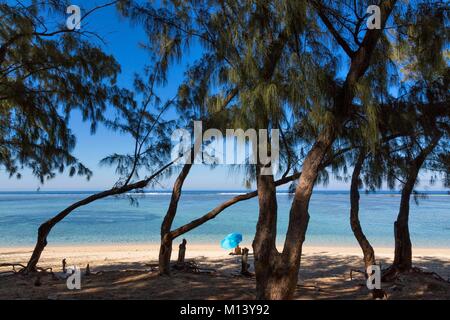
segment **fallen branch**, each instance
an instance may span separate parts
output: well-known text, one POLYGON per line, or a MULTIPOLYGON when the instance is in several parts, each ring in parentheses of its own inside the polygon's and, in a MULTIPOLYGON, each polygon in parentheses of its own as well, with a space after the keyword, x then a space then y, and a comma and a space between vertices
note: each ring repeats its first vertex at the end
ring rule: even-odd
POLYGON ((435 272, 426 271, 418 267, 413 267, 411 270, 417 273, 426 275, 431 276, 437 280, 448 283, 450 283, 450 278, 446 280, 447 279, 445 279, 437 273, 435 272))
POLYGON ((366 273, 364 271, 357 269, 351 269, 350 272, 350 280, 353 280, 353 276, 352 278, 353 273, 360 273, 365 275, 366 273))
POLYGON ((2 263, 1 265, 0 263, 0 267, 12 267, 13 270, 12 271, 8 271, 8 272, 19 273, 23 268, 27 267, 19 263, 2 263), (16 266, 20 266, 22 269, 20 270, 18 271, 16 270, 16 266))
POLYGON ((217 271, 215 269, 207 268, 202 268, 194 261, 187 261, 189 262, 185 262, 182 264, 174 264, 172 265, 172 269, 174 269, 178 271, 190 272, 195 273, 213 273, 217 271))
POLYGON ((245 249, 242 249, 241 268, 241 275, 248 277, 252 277, 253 275, 252 273, 248 271, 248 269, 250 266, 249 262, 248 264, 248 259, 249 249, 247 248, 243 248, 245 249))
POLYGON ((445 282, 446 283, 450 283, 450 278, 446 280, 436 272, 426 271, 418 267, 412 267, 410 270, 406 271, 402 271, 392 265, 391 266, 383 271, 382 276, 382 282, 394 282, 398 279, 401 274, 413 273, 425 275, 430 276, 439 281, 445 282))

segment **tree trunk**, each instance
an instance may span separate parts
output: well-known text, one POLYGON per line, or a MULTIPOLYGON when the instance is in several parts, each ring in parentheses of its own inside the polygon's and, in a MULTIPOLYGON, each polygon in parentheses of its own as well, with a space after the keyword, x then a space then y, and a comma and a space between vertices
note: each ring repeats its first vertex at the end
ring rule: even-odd
POLYGON ((42 253, 45 248, 47 244, 47 237, 52 228, 53 228, 54 224, 49 223, 49 221, 48 221, 44 223, 38 228, 38 235, 36 244, 31 257, 30 258, 26 267, 23 271, 25 273, 35 272, 42 253))
POLYGON ((169 206, 161 226, 161 242, 159 256, 159 275, 170 275, 170 262, 172 250, 173 237, 171 231, 172 224, 177 212, 178 203, 181 196, 181 191, 185 180, 188 175, 190 170, 192 166, 192 160, 191 163, 184 164, 184 165, 179 175, 175 181, 169 206))
POLYGON ((394 260, 393 264, 383 276, 384 281, 388 281, 393 276, 398 273, 408 271, 412 268, 412 245, 409 230, 409 216, 411 195, 414 189, 415 184, 421 168, 429 155, 434 150, 443 135, 439 133, 432 139, 427 147, 423 148, 417 157, 410 162, 409 170, 406 176, 406 180, 402 190, 399 212, 397 219, 394 224, 395 249, 394 260))
POLYGON ((359 187, 360 174, 364 163, 365 157, 364 151, 361 150, 361 152, 359 155, 353 171, 351 183, 350 198, 351 207, 350 214, 350 220, 351 228, 362 250, 363 254, 363 259, 366 271, 368 266, 375 265, 375 254, 373 248, 367 239, 362 229, 359 218, 359 202, 360 198, 359 187))
POLYGON ((170 268, 171 268, 170 264, 172 249, 172 244, 173 240, 169 237, 164 237, 161 241, 160 247, 159 258, 159 274, 162 275, 170 275, 171 271, 170 268))
POLYGON ((281 299, 281 293, 277 288, 278 281, 274 274, 275 265, 278 260, 279 253, 276 248, 277 205, 276 192, 276 188, 274 182, 273 175, 259 175, 260 168, 258 166, 257 171, 257 185, 259 205, 259 215, 255 237, 253 243, 255 271, 256 277, 256 283, 257 299, 281 299))
POLYGON ((410 197, 414 187, 418 172, 415 174, 411 171, 408 175, 406 182, 403 187, 401 197, 399 212, 397 219, 394 224, 395 251, 393 264, 383 273, 382 280, 384 282, 392 281, 398 273, 407 272, 412 268, 412 246, 409 231, 409 207, 410 197))
POLYGON ((418 171, 411 173, 406 182, 402 190, 399 212, 397 219, 394 224, 395 250, 393 269, 397 272, 402 272, 410 270, 412 267, 412 246, 409 231, 409 209, 411 196, 417 177, 418 171))

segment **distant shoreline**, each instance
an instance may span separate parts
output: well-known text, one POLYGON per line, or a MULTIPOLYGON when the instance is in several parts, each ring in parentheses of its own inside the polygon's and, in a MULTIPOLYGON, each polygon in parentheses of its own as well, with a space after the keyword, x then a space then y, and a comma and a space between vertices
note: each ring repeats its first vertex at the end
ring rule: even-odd
MULTIPOLYGON (((104 190, 0 190, 0 194, 91 194, 103 191, 104 190)), ((229 193, 229 195, 246 193, 254 191, 254 189, 249 189, 247 190, 183 190, 183 193, 193 193, 216 194, 224 195, 229 193)), ((361 189, 360 192, 364 194, 379 195, 401 194, 401 190, 390 190, 368 191, 361 189)), ((433 194, 440 195, 450 195, 450 190, 417 190, 418 194, 433 195, 433 194)), ((158 194, 167 195, 171 194, 171 190, 144 190, 141 192, 132 192, 128 194, 158 194)), ((349 194, 349 190, 314 190, 314 192, 324 194, 328 193, 335 194, 349 194)), ((289 193, 287 189, 278 189, 277 194, 287 194, 289 193)))
MULTIPOLYGON (((67 249, 92 248, 98 249, 101 248, 107 250, 117 248, 125 249, 136 248, 140 249, 147 248, 152 250, 160 247, 158 242, 102 242, 92 242, 88 243, 78 242, 71 243, 67 242, 55 242, 49 241, 47 248, 63 248, 67 249)), ((337 243, 334 247, 332 243, 328 243, 330 244, 313 242, 313 243, 304 244, 304 248, 316 250, 330 250, 334 252, 334 248, 340 249, 347 254, 352 251, 357 256, 361 251, 357 244, 337 243)), ((194 240, 190 240, 188 235, 186 238, 190 247, 198 249, 204 249, 208 251, 225 251, 220 246, 218 242, 214 244, 207 240, 203 241, 194 240)), ((413 251, 417 250, 422 253, 433 253, 433 251, 444 253, 450 257, 450 248, 446 246, 421 246, 413 245, 413 251)), ((26 251, 32 251, 34 244, 12 244, 0 243, 0 255, 4 252, 13 250, 26 251)), ((394 246, 390 247, 385 244, 378 246, 372 243, 373 247, 380 252, 384 252, 387 256, 391 250, 394 254, 394 246)), ((175 249, 180 244, 183 238, 182 236, 180 239, 175 239, 173 245, 175 249)), ((251 240, 245 242, 241 247, 253 248, 251 240)), ((280 251, 283 249, 283 243, 278 243, 277 246, 280 251)))

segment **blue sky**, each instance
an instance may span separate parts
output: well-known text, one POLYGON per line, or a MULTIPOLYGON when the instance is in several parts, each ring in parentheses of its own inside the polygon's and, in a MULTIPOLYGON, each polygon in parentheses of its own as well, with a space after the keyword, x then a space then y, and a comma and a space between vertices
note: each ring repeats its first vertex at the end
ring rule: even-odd
MULTIPOLYGON (((133 146, 130 137, 118 134, 100 126, 94 136, 90 134, 89 124, 82 121, 80 115, 76 112, 71 115, 70 126, 77 137, 77 145, 73 154, 93 171, 94 175, 90 181, 80 177, 69 178, 67 174, 62 174, 42 185, 31 175, 29 170, 24 170, 22 179, 18 180, 14 178, 9 179, 7 175, 0 171, 0 190, 35 190, 39 187, 43 190, 99 190, 110 187, 118 180, 113 168, 99 166, 99 160, 113 152, 122 153, 131 152, 133 146)), ((119 77, 119 85, 130 88, 135 74, 140 73, 149 61, 149 53, 139 47, 139 43, 146 42, 146 37, 141 27, 132 27, 127 20, 120 17, 114 8, 110 7, 97 11, 83 21, 81 27, 96 32, 106 40, 105 51, 113 54, 121 65, 122 71, 119 77)), ((241 178, 229 175, 227 167, 216 168, 212 173, 208 167, 195 166, 185 185, 185 189, 243 189, 241 178), (214 173, 214 179, 211 178, 214 173)), ((157 90, 162 100, 173 97, 177 90, 178 85, 182 80, 186 62, 174 66, 171 70, 167 87, 157 90)), ((73 1, 72 3, 88 9, 106 2, 102 1, 73 1)), ((159 188, 170 189, 174 178, 162 182, 159 188)), ((66 17, 61 16, 63 23, 66 17)))
MULTIPOLYGON (((12 179, 0 171, 0 190, 35 190, 39 187, 43 190, 99 190, 111 187, 117 179, 113 168, 102 167, 98 165, 100 159, 114 152, 121 153, 132 152, 132 140, 128 137, 108 130, 100 126, 95 135, 90 135, 89 123, 83 123, 79 114, 74 113, 70 120, 70 125, 77 138, 77 144, 74 154, 95 173, 90 182, 80 177, 69 178, 67 174, 60 175, 41 186, 38 180, 25 169, 22 180, 12 179)), ((110 7, 95 12, 82 24, 82 28, 86 28, 99 34, 107 41, 104 50, 114 55, 122 67, 122 72, 119 78, 119 85, 130 88, 133 80, 133 75, 142 71, 144 67, 149 61, 148 53, 139 47, 139 42, 145 42, 146 37, 141 27, 131 27, 128 21, 119 17, 114 8, 110 7)), ((229 190, 244 189, 242 182, 242 176, 230 174, 227 166, 220 166, 213 170, 205 166, 195 165, 185 184, 185 189, 196 190, 206 189, 223 190, 229 190)), ((185 61, 172 67, 167 86, 159 90, 159 94, 162 99, 171 98, 176 93, 178 85, 183 78, 183 73, 189 61, 185 61)), ((348 190, 348 184, 332 179, 327 187, 319 186, 318 189, 341 190, 348 190)), ((71 3, 87 8, 91 8, 98 4, 106 3, 101 1, 84 1, 76 0, 71 3)), ((158 189, 171 189, 174 178, 162 182, 158 189)), ((441 189, 440 184, 430 189, 441 189)), ((66 17, 60 16, 64 23, 66 17)), ((421 189, 426 189, 425 185, 421 185, 421 189)), ((192 54, 196 55, 195 48, 192 54)), ((427 180, 425 176, 423 180, 427 180)))

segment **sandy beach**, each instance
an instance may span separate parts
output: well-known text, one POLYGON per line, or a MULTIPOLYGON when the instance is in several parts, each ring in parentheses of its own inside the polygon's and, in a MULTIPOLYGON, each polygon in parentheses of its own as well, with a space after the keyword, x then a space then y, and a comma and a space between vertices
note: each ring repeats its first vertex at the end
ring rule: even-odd
MULTIPOLYGON (((89 262, 93 275, 83 278, 81 290, 69 291, 62 280, 53 279, 49 276, 41 280, 42 285, 36 286, 33 279, 5 273, 0 277, 0 298, 6 299, 27 298, 50 299, 70 299, 74 298, 93 299, 254 299, 255 279, 240 276, 240 257, 231 255, 216 245, 188 244, 186 258, 197 263, 201 268, 209 271, 200 273, 174 272, 171 278, 160 277, 155 269, 159 250, 158 244, 118 244, 116 245, 79 245, 67 246, 49 245, 44 252, 40 263, 40 267, 51 268, 55 272, 61 272, 61 260, 65 258, 69 266, 75 265, 84 269, 89 262)), ((363 276, 357 273, 350 279, 350 270, 362 268, 361 254, 358 247, 329 247, 305 246, 299 278, 297 299, 370 299, 363 276)), ((390 298, 401 299, 417 298, 428 299, 441 298, 450 299, 450 286, 440 282, 431 283, 422 279, 415 282, 410 279, 401 284, 390 284, 390 298)), ((440 248, 414 248, 414 264, 427 272, 435 272, 445 279, 450 278, 450 249, 440 248)), ((1 247, 0 252, 0 263, 26 263, 31 253, 32 247, 1 247)), ((393 257, 393 248, 375 248, 378 260, 386 267, 393 257)), ((178 244, 175 244, 172 259, 176 258, 178 253, 178 244)), ((11 267, 1 267, 0 272, 10 271, 11 267)), ((250 255, 251 271, 253 271, 252 255, 250 255)), ((241 246, 251 248, 250 244, 246 243, 241 246)))
MULTIPOLYGON (((155 262, 158 258, 159 244, 126 244, 88 245, 48 245, 41 258, 41 266, 46 267, 54 267, 60 265, 62 259, 66 258, 69 263, 84 266, 89 262, 91 266, 98 267, 102 267, 119 263, 144 262, 148 263, 155 262)), ((186 252, 186 258, 191 259, 196 259, 200 261, 211 259, 225 259, 229 258, 229 251, 222 249, 219 245, 199 244, 188 244, 188 248, 186 252)), ((322 255, 330 259, 334 257, 342 257, 361 256, 361 251, 359 247, 341 246, 332 247, 318 246, 309 246, 305 245, 303 253, 306 257, 322 255)), ((0 263, 12 262, 17 263, 25 263, 31 254, 33 247, 0 247, 0 263)), ((416 261, 433 258, 437 259, 450 261, 450 248, 414 248, 413 254, 416 261)), ((384 260, 388 261, 393 258, 394 251, 393 248, 375 248, 377 257, 384 260)), ((178 253, 178 244, 174 243, 172 258, 175 259, 178 253)), ((251 253, 251 243, 244 243, 240 246, 249 248, 251 253)), ((282 250, 281 246, 278 250, 282 250)))

